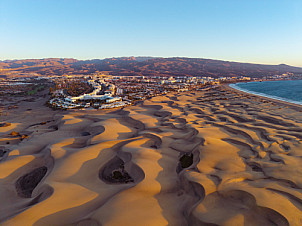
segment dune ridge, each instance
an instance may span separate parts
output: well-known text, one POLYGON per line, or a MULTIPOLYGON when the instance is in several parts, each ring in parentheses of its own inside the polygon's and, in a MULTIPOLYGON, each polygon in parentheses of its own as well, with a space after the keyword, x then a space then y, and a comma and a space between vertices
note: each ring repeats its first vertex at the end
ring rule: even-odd
POLYGON ((0 225, 182 225, 302 225, 302 219, 302 143, 302 119, 301 108, 279 105, 272 101, 223 87, 218 87, 210 90, 193 93, 171 93, 164 96, 158 96, 124 109, 99 111, 95 110, 60 112, 41 107, 36 117, 30 117, 26 111, 22 112, 22 108, 15 114, 10 114, 0 123, 6 127, 0 127, 0 225), (20 135, 12 135, 12 130, 20 135), (22 135, 29 136, 22 139, 22 135))

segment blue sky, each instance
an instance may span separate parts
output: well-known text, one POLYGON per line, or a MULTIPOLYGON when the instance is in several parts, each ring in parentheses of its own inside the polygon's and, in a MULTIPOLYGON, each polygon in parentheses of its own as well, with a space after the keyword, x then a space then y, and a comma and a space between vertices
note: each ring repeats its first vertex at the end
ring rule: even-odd
POLYGON ((67 57, 81 59, 89 59, 125 56, 178 56, 208 58, 244 62, 252 62, 270 64, 284 63, 302 67, 302 0, 296 0, 173 0, 149 0, 105 0, 0 0, 0 60, 11 59, 60 57, 67 57))

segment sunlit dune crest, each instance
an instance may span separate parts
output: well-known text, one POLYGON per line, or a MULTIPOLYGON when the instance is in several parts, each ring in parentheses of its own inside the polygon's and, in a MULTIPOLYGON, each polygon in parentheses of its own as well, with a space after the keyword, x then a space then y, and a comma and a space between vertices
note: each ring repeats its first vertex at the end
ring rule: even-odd
POLYGON ((302 120, 301 109, 280 105, 224 87, 217 87, 207 91, 175 93, 154 97, 132 106, 116 110, 51 111, 47 108, 40 108, 40 114, 35 117, 25 117, 21 107, 18 115, 10 116, 16 121, 8 120, 11 124, 0 129, 0 141, 3 145, 9 140, 13 146, 0 152, 0 225, 180 225, 302 225, 302 219, 302 159, 302 120), (21 134, 31 131, 26 139, 17 139, 9 133, 13 130, 21 134))

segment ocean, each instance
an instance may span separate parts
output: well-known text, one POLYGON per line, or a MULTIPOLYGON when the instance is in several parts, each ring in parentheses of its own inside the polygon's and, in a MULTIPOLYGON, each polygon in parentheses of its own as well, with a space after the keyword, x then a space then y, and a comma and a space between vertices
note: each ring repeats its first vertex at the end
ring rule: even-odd
POLYGON ((302 80, 284 80, 282 81, 271 81, 255 82, 251 82, 231 84, 230 87, 246 92, 253 94, 270 98, 284 101, 297 104, 302 105, 302 80))

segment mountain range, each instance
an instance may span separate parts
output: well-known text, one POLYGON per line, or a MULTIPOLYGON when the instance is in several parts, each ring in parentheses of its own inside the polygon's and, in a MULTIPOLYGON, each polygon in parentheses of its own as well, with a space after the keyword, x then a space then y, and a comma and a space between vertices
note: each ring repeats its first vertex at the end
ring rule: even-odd
POLYGON ((234 62, 199 58, 191 58, 177 57, 167 58, 145 57, 120 57, 118 58, 114 58, 87 60, 80 60, 68 58, 55 58, 37 59, 15 60, 10 60, 0 61, 0 74, 8 74, 13 72, 28 73, 37 73, 43 75, 83 74, 88 74, 105 71, 110 73, 112 75, 118 75, 122 76, 129 75, 160 76, 206 76, 219 77, 223 76, 227 77, 240 76, 261 77, 266 76, 287 73, 302 74, 302 68, 283 64, 275 65, 269 65, 245 63, 234 62))

